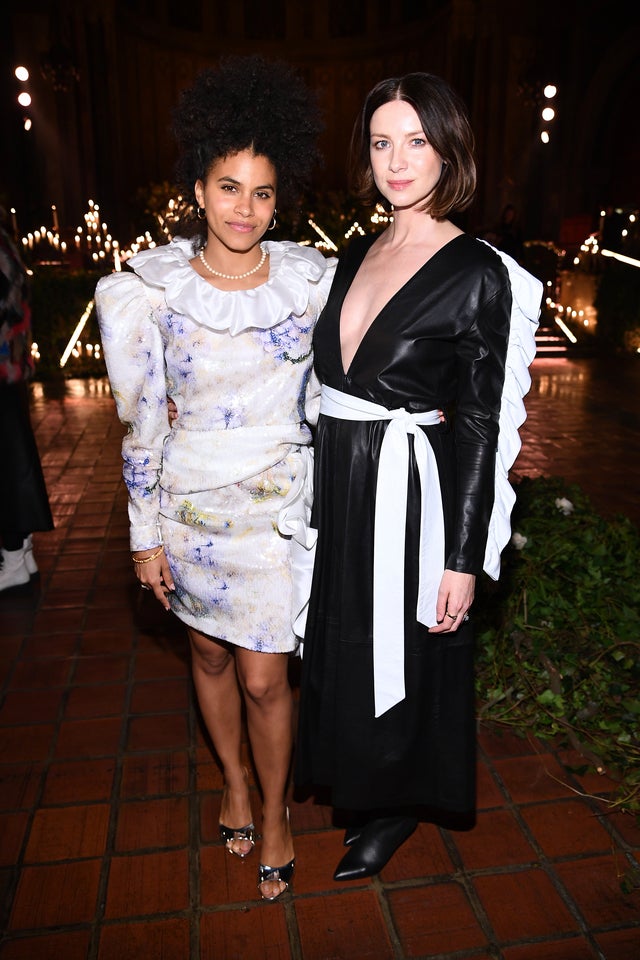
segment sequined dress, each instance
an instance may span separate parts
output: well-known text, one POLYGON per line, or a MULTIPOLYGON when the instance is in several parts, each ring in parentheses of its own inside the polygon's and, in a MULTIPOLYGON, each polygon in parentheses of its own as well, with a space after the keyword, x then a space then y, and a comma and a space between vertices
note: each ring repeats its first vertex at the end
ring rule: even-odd
POLYGON ((177 587, 169 600, 177 617, 200 632, 246 648, 266 652, 293 652, 297 643, 292 624, 291 541, 278 530, 278 514, 309 459, 303 455, 311 440, 308 421, 316 392, 311 349, 313 328, 327 298, 336 263, 317 251, 289 242, 265 244, 270 255, 269 281, 251 290, 222 292, 200 277, 188 262, 196 250, 190 240, 178 238, 165 246, 140 253, 129 261, 132 270, 102 278, 96 289, 96 308, 109 377, 119 416, 128 429, 123 441, 124 478, 128 489, 131 550, 144 550, 163 542, 177 587), (167 394, 178 407, 178 418, 170 429, 167 417, 167 394))

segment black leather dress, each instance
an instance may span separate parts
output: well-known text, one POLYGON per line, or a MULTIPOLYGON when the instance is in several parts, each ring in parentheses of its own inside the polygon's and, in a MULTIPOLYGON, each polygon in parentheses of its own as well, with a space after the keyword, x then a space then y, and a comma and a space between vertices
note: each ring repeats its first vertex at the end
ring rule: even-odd
MULTIPOLYGON (((450 635, 431 634, 415 617, 418 582, 418 525, 420 498, 417 470, 411 446, 405 558, 405 699, 378 718, 374 718, 372 636, 373 528, 378 457, 387 421, 357 422, 320 416, 315 437, 315 481, 312 525, 318 529, 318 543, 302 661, 299 726, 294 777, 297 785, 329 786, 333 806, 354 810, 419 805, 459 815, 475 811, 475 712, 472 620, 450 635)), ((340 261, 327 304, 318 322, 314 338, 315 367, 321 383, 393 409, 404 406, 411 413, 439 408, 446 412, 447 423, 422 427, 436 454, 442 495, 447 569, 477 574, 481 572, 493 499, 493 481, 499 416, 512 301, 508 271, 490 246, 463 234, 453 239, 425 263, 380 312, 368 330, 347 372, 342 369, 339 327, 342 302, 374 236, 355 240, 340 261)))

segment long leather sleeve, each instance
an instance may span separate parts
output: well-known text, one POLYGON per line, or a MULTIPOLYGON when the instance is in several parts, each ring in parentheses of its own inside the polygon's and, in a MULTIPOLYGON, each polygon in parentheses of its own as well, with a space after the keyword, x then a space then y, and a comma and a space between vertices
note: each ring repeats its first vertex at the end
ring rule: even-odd
POLYGON ((482 569, 490 517, 493 504, 495 463, 499 426, 500 406, 504 376, 511 308, 511 289, 507 285, 496 291, 487 304, 480 307, 472 325, 457 341, 458 390, 454 419, 457 477, 456 515, 454 540, 446 561, 447 569, 478 574, 482 569))

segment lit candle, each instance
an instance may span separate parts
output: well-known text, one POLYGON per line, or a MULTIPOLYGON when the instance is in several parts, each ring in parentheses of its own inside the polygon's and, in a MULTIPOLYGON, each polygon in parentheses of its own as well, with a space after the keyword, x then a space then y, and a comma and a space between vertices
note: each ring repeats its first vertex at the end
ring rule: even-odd
POLYGON ((59 223, 58 219, 57 208, 54 203, 51 208, 53 217, 53 228, 55 232, 59 232, 59 223))
POLYGON ((18 228, 16 212, 15 208, 12 207, 10 210, 13 230, 16 237, 18 233, 18 228))

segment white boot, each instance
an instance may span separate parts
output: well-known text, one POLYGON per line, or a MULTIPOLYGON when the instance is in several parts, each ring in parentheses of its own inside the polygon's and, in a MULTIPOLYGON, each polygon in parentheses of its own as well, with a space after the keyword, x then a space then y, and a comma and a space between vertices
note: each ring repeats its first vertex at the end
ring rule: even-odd
POLYGON ((28 535, 23 542, 23 548, 25 552, 25 563, 28 573, 32 576, 38 572, 38 568, 33 551, 33 546, 32 535, 28 535))
POLYGON ((23 547, 18 550, 12 551, 1 549, 3 563, 0 572, 0 591, 13 587, 29 583, 30 577, 25 561, 25 551, 23 547))

